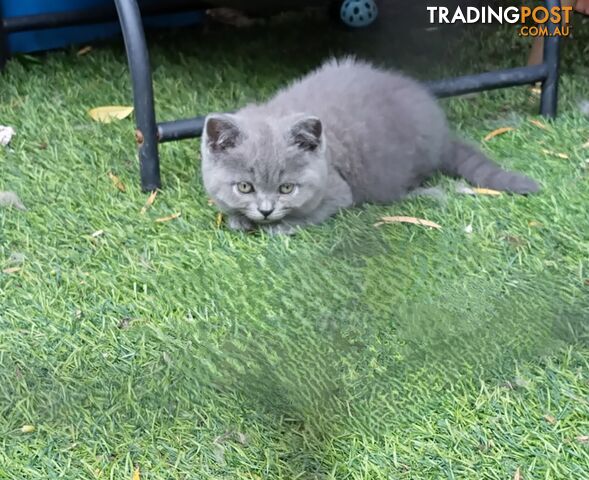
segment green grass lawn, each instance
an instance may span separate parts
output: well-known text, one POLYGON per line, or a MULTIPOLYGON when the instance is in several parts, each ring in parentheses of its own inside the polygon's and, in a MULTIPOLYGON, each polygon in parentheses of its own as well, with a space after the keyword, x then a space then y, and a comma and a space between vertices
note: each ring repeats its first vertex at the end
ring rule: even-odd
MULTIPOLYGON (((16 191, 29 210, 0 209, 0 273, 0 295, 0 479, 131 479, 136 467, 144 479, 589 479, 589 147, 589 120, 578 111, 578 101, 589 96, 586 23, 581 23, 564 51, 560 115, 556 121, 535 126, 538 98, 525 87, 444 101, 452 124, 505 166, 526 172, 543 183, 543 193, 529 197, 473 197, 456 194, 451 179, 435 179, 448 193, 445 201, 423 197, 384 207, 369 206, 348 211, 329 222, 288 238, 238 234, 218 226, 199 179, 198 140, 190 140, 161 146, 164 188, 149 211, 140 213, 148 196, 139 189, 132 119, 110 124, 93 123, 86 111, 95 106, 130 103, 130 82, 120 41, 78 57, 75 50, 14 58, 0 78, 0 122, 18 131, 9 148, 0 148, 0 190, 16 191), (440 231, 409 225, 372 226, 383 214, 423 217, 443 225, 440 231), (506 125, 516 130, 482 143, 487 132, 506 125), (125 193, 114 187, 109 171, 126 185, 125 193), (181 217, 161 224, 154 220, 177 213, 181 217), (22 425, 34 425, 34 432, 22 433, 22 425)), ((323 26, 309 21, 247 31, 218 28, 206 34, 195 31, 152 37, 152 54, 158 118, 165 120, 227 109, 267 96, 290 79, 307 71, 329 54, 353 50, 433 79, 442 72, 473 72, 524 64, 528 45, 509 28, 470 33, 465 43, 431 42, 446 52, 407 52, 407 34, 325 32, 323 26)))

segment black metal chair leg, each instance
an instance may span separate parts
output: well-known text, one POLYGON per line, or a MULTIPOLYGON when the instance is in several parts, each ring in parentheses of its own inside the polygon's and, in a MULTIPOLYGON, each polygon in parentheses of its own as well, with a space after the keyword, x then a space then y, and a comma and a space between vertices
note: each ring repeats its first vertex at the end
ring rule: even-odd
MULTIPOLYGON (((559 24, 548 22, 548 28, 551 35, 544 39, 544 47, 543 62, 547 69, 547 75, 542 84, 542 91, 540 111, 541 115, 551 118, 555 118, 557 112, 560 56, 560 37, 553 35, 557 28, 561 28, 559 24)), ((547 8, 550 9, 561 6, 560 0, 546 0, 547 8)))
POLYGON ((123 34, 133 86, 134 104, 137 128, 136 135, 139 156, 141 184, 144 191, 152 191, 161 187, 158 147, 157 127, 155 115, 153 89, 149 58, 140 11, 136 0, 115 0, 117 11, 123 34))

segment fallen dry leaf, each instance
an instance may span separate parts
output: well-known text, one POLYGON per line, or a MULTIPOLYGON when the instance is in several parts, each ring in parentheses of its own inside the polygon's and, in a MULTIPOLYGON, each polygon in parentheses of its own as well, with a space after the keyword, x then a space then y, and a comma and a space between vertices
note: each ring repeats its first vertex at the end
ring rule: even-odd
POLYGON ((205 12, 210 18, 220 23, 241 28, 254 26, 261 21, 257 19, 248 17, 245 13, 239 10, 231 8, 218 7, 218 8, 207 9, 205 12))
POLYGON ((542 152, 547 155, 557 156, 558 157, 564 159, 568 159, 570 158, 568 154, 556 152, 546 149, 542 149, 542 152))
POLYGON ((5 274, 12 274, 16 273, 22 269, 19 267, 10 267, 3 270, 4 275, 5 274))
POLYGON ((0 191, 0 207, 12 207, 19 210, 26 210, 25 206, 15 192, 7 191, 0 191))
POLYGON ((26 424, 21 427, 21 432, 24 433, 33 433, 36 429, 37 428, 33 425, 30 425, 26 424))
POLYGON ((240 432, 236 431, 227 431, 222 434, 216 437, 212 442, 217 445, 222 445, 231 439, 235 440, 243 445, 248 444, 248 439, 246 435, 240 432))
POLYGON ((514 130, 514 128, 512 127, 501 127, 491 132, 484 137, 484 141, 488 141, 495 137, 506 133, 514 130))
POLYGON ((588 141, 582 145, 582 148, 589 148, 589 141, 588 141))
POLYGON ((84 55, 88 53, 93 50, 93 47, 88 45, 78 50, 77 55, 80 56, 84 55))
POLYGON ((215 444, 213 447, 214 458, 219 465, 223 466, 226 464, 225 457, 225 448, 221 445, 215 444))
POLYGON ((457 185, 455 190, 457 193, 469 195, 479 195, 494 196, 498 196, 502 194, 502 192, 495 190, 484 188, 475 187, 471 187, 461 182, 457 185))
POLYGON ((171 215, 164 217, 159 218, 155 220, 155 222, 160 223, 167 222, 176 219, 181 216, 181 212, 178 212, 171 215))
POLYGON ((142 215, 146 213, 146 212, 154 202, 157 196, 158 192, 158 190, 153 190, 155 191, 152 191, 147 200, 140 213, 142 214, 142 215))
POLYGON ((221 444, 225 443, 228 439, 230 439, 233 434, 233 432, 231 431, 227 431, 220 435, 219 435, 213 439, 213 443, 216 444, 221 444))
POLYGON ((112 182, 115 187, 122 192, 126 192, 126 188, 124 184, 120 179, 119 177, 115 175, 111 172, 109 172, 108 175, 112 182))
POLYGON ((515 472, 513 478, 513 480, 523 480, 523 477, 520 470, 520 467, 518 467, 515 472))
POLYGON ((92 238, 97 238, 103 235, 104 234, 104 230, 98 230, 94 232, 91 235, 92 238))
POLYGON ((473 230, 473 228, 472 224, 468 224, 464 229, 465 233, 468 234, 472 234, 473 230))
POLYGON ((503 385, 504 387, 509 389, 514 390, 518 388, 527 388, 530 386, 530 382, 527 380, 519 377, 515 377, 513 380, 505 382, 503 385))
POLYGON ((515 247, 522 247, 526 245, 526 244, 525 240, 520 237, 516 235, 506 234, 503 238, 504 241, 515 247))
POLYGON ((138 467, 136 467, 133 472, 132 479, 133 480, 140 480, 141 477, 140 472, 140 468, 138 467))
POLYGON ((579 435, 581 436, 577 436, 576 439, 579 443, 588 443, 589 441, 589 435, 579 435))
POLYGON ((531 227, 542 227, 543 225, 543 224, 537 221, 531 221, 527 224, 531 227))
POLYGON ((528 120, 534 125, 542 129, 547 130, 548 130, 549 127, 544 123, 538 120, 532 119, 528 120))
POLYGON ((110 123, 114 120, 121 120, 127 118, 134 111, 133 107, 123 106, 104 106, 94 108, 88 111, 88 113, 92 119, 98 122, 105 123, 110 123))
POLYGON ((537 86, 535 86, 530 89, 530 92, 534 95, 540 96, 542 92, 542 91, 541 87, 537 86))
POLYGON ((215 220, 215 224, 217 228, 220 227, 223 221, 223 214, 220 212, 219 211, 216 215, 215 220))
POLYGON ((551 415, 548 414, 543 416, 544 420, 550 424, 555 425, 557 421, 555 417, 551 415))
POLYGON ((496 190, 484 188, 480 188, 476 187, 472 189, 477 195, 495 196, 499 196, 503 193, 501 192, 496 190))
POLYGON ((414 217, 402 216, 386 216, 381 218, 381 221, 374 224, 375 228, 385 224, 396 223, 406 223, 424 226, 437 229, 443 228, 438 224, 431 221, 414 217))
POLYGON ((23 264, 26 259, 26 257, 23 253, 17 252, 12 252, 8 260, 8 263, 14 265, 18 265, 23 264))
POLYGON ((213 199, 209 198, 207 201, 208 206, 212 206, 216 204, 215 203, 213 199))
POLYGON ((122 329, 128 329, 132 321, 132 319, 128 317, 124 317, 118 322, 117 327, 117 328, 122 329))
POLYGON ((165 363, 169 365, 173 364, 172 363, 172 360, 170 356, 167 352, 164 351, 162 354, 162 358, 165 363))

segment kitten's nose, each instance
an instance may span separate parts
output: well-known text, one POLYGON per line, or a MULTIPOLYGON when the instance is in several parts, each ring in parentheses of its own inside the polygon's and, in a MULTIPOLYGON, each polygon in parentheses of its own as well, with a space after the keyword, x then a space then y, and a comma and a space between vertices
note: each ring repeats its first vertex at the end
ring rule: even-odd
POLYGON ((274 209, 272 208, 268 209, 264 209, 258 208, 259 212, 266 218, 272 213, 274 209))

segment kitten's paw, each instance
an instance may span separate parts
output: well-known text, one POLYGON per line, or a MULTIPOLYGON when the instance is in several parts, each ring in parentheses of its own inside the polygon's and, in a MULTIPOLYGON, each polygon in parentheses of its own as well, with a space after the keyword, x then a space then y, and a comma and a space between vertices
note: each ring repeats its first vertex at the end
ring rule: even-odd
POLYGON ((284 223, 274 223, 276 224, 259 225, 262 230, 270 235, 290 235, 294 234, 298 231, 297 227, 284 223))
POLYGON ((233 230, 244 231, 250 231, 255 229, 255 224, 243 215, 230 215, 227 220, 227 224, 229 228, 233 230))
POLYGON ((505 189, 510 192, 524 195, 538 192, 540 189, 540 185, 536 181, 529 177, 525 175, 517 173, 512 173, 510 180, 507 185, 505 189))

